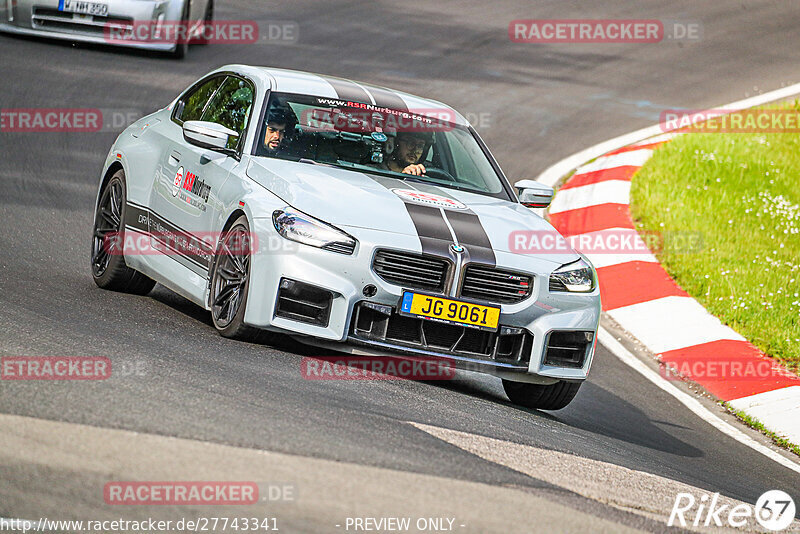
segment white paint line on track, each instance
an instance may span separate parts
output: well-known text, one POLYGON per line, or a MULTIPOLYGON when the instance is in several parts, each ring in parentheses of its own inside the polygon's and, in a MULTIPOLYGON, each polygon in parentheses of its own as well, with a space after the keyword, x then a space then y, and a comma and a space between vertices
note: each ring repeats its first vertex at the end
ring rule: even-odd
POLYGON ((672 133, 667 133, 646 139, 633 144, 632 146, 640 146, 669 141, 682 134, 670 132, 672 133))
POLYGON ((553 201, 548 211, 551 214, 603 204, 611 203, 618 204, 629 204, 631 181, 611 180, 560 191, 553 201))
POLYGON ((649 252, 647 245, 635 229, 627 228, 612 228, 591 232, 572 235, 567 239, 572 247, 586 255, 596 268, 605 267, 635 261, 657 263, 655 256, 649 252), (610 252, 617 249, 621 252, 610 252))
POLYGON ((727 326, 722 324, 719 319, 710 314, 694 298, 682 296, 669 296, 612 310, 606 312, 653 352, 657 354, 672 350, 679 349, 719 340, 746 340, 742 336, 727 326))
MULTIPOLYGON (((578 152, 556 163, 541 173, 537 180, 549 186, 554 187, 562 177, 586 162, 599 157, 607 153, 661 134, 667 133, 662 122, 603 142, 578 152)), ((800 83, 789 86, 712 109, 740 110, 786 98, 800 94, 800 83)))
POLYGON ((630 166, 641 167, 651 156, 654 150, 650 149, 641 149, 608 156, 603 156, 577 169, 575 175, 583 174, 625 166, 630 166))
POLYGON ((772 429, 781 429, 776 433, 794 443, 800 443, 800 386, 791 386, 729 401, 730 407, 742 411, 761 422, 766 427, 772 429))
POLYGON ((800 474, 800 464, 799 464, 758 442, 735 427, 724 421, 702 405, 697 399, 682 391, 666 380, 640 360, 615 339, 613 335, 601 327, 598 332, 599 342, 622 361, 638 372, 655 385, 672 396, 697 416, 724 434, 762 454, 774 461, 800 474))

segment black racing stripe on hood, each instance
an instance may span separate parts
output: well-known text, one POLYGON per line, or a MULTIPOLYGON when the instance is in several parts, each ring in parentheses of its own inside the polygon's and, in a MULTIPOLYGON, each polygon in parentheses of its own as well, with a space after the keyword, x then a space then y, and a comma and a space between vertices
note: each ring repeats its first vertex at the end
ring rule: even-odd
POLYGON ((374 100, 376 105, 402 111, 409 112, 408 108, 404 100, 398 94, 382 88, 374 87, 369 87, 367 89, 374 100))
POLYGON ((379 175, 377 174, 366 173, 364 174, 373 180, 387 189, 391 190, 397 188, 408 188, 408 184, 401 179, 397 178, 379 175))
MULTIPOLYGON (((477 215, 470 210, 458 210, 444 209, 403 201, 416 229, 423 248, 423 252, 442 255, 453 259, 453 253, 450 249, 454 233, 459 244, 465 247, 469 261, 495 266, 496 258, 489 239, 477 215), (453 233, 444 221, 445 217, 453 229, 453 233), (444 211, 444 219, 441 212, 444 211)), ((398 179, 367 174, 378 183, 391 190, 398 187, 409 189, 409 184, 398 179)), ((414 183, 412 188, 450 198, 454 198, 434 185, 414 183)))
POLYGON ((449 258, 451 255, 449 248, 452 243, 452 235, 441 213, 440 209, 428 206, 414 204, 404 202, 407 211, 412 220, 420 240, 423 253, 432 254, 449 258))
POLYGON ((476 262, 496 266, 496 258, 489 238, 477 214, 469 210, 457 211, 459 210, 445 210, 447 219, 452 227, 459 244, 465 246, 469 254, 471 262, 476 262))
MULTIPOLYGON (((421 244, 423 253, 446 257, 452 259, 453 255, 449 247, 453 242, 452 234, 443 217, 440 208, 403 201, 398 195, 397 199, 403 203, 412 221, 421 244)), ((390 191, 397 188, 408 189, 409 185, 400 179, 365 173, 376 182, 390 191)))
POLYGON ((350 81, 342 79, 336 78, 322 77, 334 88, 340 100, 348 100, 357 102, 370 104, 371 102, 370 97, 364 89, 358 85, 350 81))

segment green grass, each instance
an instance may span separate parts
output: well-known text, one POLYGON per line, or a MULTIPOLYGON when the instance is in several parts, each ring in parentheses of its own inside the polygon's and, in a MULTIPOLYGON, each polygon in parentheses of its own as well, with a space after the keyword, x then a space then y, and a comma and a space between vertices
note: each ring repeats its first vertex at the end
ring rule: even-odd
POLYGON ((727 411, 735 416, 752 428, 760 431, 768 437, 777 445, 787 449, 800 457, 800 447, 791 442, 787 439, 780 436, 768 429, 759 421, 748 415, 744 412, 733 409, 729 404, 723 402, 722 405, 727 411))
MULTIPOLYGON (((796 373, 800 368, 800 205, 800 133, 688 133, 659 148, 632 180, 631 209, 638 230, 661 235, 666 244, 656 255, 673 279, 708 310, 769 355, 782 361, 796 373), (667 246, 670 236, 701 235, 702 244, 689 251, 667 246)), ((800 103, 796 102, 779 107, 800 109, 800 103)))

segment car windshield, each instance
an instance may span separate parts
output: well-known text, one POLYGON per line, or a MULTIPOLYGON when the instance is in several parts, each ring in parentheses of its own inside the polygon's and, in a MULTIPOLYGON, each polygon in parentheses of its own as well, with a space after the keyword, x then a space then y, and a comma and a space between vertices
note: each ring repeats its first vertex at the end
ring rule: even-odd
POLYGON ((335 166, 357 171, 374 173, 507 199, 508 195, 501 180, 475 136, 467 127, 407 111, 336 99, 274 92, 268 101, 258 139, 256 155, 274 158, 335 166), (424 165, 424 174, 414 175, 402 171, 413 165, 424 165))

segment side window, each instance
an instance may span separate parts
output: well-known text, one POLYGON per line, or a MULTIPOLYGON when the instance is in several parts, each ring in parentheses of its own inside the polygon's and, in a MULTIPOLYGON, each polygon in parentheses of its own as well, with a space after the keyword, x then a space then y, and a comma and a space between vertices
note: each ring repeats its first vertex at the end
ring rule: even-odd
POLYGON ((222 76, 217 76, 203 83, 182 98, 178 105, 180 107, 176 111, 174 118, 182 122, 193 120, 200 120, 207 103, 210 98, 226 77, 222 76))
MULTIPOLYGON (((243 136, 252 107, 253 101, 253 88, 249 83, 242 79, 230 75, 221 86, 207 106, 201 120, 220 124, 239 133, 239 139, 243 136)), ((230 139, 228 148, 237 148, 238 139, 230 139)))

